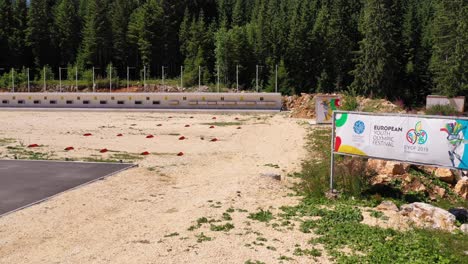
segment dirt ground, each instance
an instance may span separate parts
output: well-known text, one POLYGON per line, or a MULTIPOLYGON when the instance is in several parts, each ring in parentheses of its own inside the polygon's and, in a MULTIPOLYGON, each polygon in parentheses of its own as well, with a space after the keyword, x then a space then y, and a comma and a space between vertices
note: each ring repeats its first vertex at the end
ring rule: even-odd
POLYGON ((298 169, 306 154, 304 148, 307 125, 301 120, 287 118, 285 114, 233 114, 116 112, 11 112, 1 111, 0 158, 12 158, 16 155, 35 155, 24 147, 35 143, 42 146, 32 150, 52 159, 119 159, 138 162, 139 167, 58 196, 48 201, 0 218, 0 263, 244 263, 249 260, 270 263, 293 263, 328 262, 327 257, 293 256, 295 247, 306 247, 311 235, 302 233, 296 228, 288 230, 273 220, 267 223, 249 219, 248 215, 262 209, 278 214, 280 206, 295 204, 297 198, 288 196, 288 180, 278 181, 262 174, 275 173, 283 176, 298 169), (203 224, 198 229, 196 220, 203 217, 222 221, 212 223, 216 225, 231 223, 235 226, 231 231, 210 231, 210 224, 203 224), (222 220, 226 211, 233 220, 222 220), (98 151, 106 147, 110 151, 102 155, 98 151), (65 148, 71 146, 76 150, 65 152, 65 148), (151 152, 148 156, 138 155, 145 151, 151 152), (145 137, 150 134, 155 136, 150 139, 145 137), (187 140, 178 140, 183 135, 187 140), (185 156, 176 156, 182 151, 185 156), (84 133, 92 133, 88 138, 84 133), (215 137, 219 141, 211 142, 215 137))

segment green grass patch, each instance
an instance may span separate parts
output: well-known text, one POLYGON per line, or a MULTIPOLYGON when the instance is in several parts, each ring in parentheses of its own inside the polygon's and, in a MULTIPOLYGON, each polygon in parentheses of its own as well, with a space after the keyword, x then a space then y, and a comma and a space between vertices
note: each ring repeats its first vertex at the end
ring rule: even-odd
POLYGON ((279 169, 281 167, 279 165, 275 164, 268 163, 268 164, 263 165, 266 167, 270 167, 279 169))
POLYGON ((239 126, 243 124, 240 122, 212 122, 210 123, 202 123, 202 125, 213 126, 221 127, 232 126, 239 126))
POLYGON ((11 138, 0 138, 0 146, 4 146, 15 143, 16 141, 15 139, 11 138))
POLYGON ((212 241, 212 238, 207 236, 202 232, 203 233, 199 233, 201 234, 194 236, 197 238, 197 242, 200 243, 208 241, 212 241))
POLYGON ((275 218, 274 217, 272 213, 269 210, 265 211, 262 208, 261 210, 255 213, 253 213, 249 214, 248 218, 254 220, 256 220, 262 222, 268 222, 275 218))
POLYGON ((210 230, 213 231, 223 231, 227 232, 233 229, 234 229, 234 225, 230 223, 227 223, 223 225, 217 225, 211 224, 210 226, 210 230))
POLYGON ((456 108, 450 105, 435 105, 428 108, 425 111, 427 115, 432 115, 451 116, 456 116, 460 114, 456 109, 456 108))
POLYGON ((179 233, 175 232, 164 236, 165 237, 170 237, 179 236, 179 233))

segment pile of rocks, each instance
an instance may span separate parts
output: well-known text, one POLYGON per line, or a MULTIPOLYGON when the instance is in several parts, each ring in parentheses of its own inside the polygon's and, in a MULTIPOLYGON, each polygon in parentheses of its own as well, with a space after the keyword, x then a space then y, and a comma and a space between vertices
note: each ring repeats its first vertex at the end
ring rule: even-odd
POLYGON ((388 221, 391 222, 396 223, 395 228, 411 226, 422 228, 426 228, 442 230, 452 232, 459 230, 468 234, 468 224, 463 224, 458 228, 456 224, 457 220, 462 223, 467 221, 468 215, 468 211, 463 208, 453 208, 448 211, 426 203, 421 203, 419 202, 402 205, 399 209, 392 201, 385 201, 375 208, 375 209, 382 212, 389 217, 388 221))
MULTIPOLYGON (((426 186, 419 178, 409 174, 409 165, 397 162, 372 159, 369 159, 367 168, 370 175, 374 175, 371 179, 371 185, 388 185, 397 181, 401 184, 401 189, 403 193, 414 192, 427 192, 430 199, 434 200, 446 197, 447 190, 437 185, 426 186)), ((428 167, 422 166, 419 168, 426 172, 433 175, 440 180, 446 183, 453 188, 452 191, 462 198, 468 200, 468 177, 460 177, 450 169, 428 167)))
POLYGON ((283 109, 291 111, 291 117, 296 118, 302 118, 313 119, 316 117, 315 110, 315 99, 314 101, 315 94, 308 94, 302 93, 300 96, 296 95, 292 96, 288 96, 284 98, 284 102, 283 109))

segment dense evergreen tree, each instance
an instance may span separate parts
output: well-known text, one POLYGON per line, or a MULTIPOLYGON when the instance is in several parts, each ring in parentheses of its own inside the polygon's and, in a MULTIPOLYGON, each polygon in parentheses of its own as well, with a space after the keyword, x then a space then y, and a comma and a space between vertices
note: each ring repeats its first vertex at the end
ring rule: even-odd
POLYGON ((57 64, 57 51, 53 36, 54 22, 52 9, 54 4, 54 0, 31 0, 28 15, 28 26, 26 38, 28 46, 31 47, 32 53, 34 57, 34 62, 36 66, 49 65, 57 64))
POLYGON ((77 52, 80 38, 80 23, 77 11, 77 7, 72 0, 61 0, 55 9, 55 29, 56 31, 55 36, 56 40, 60 53, 60 64, 65 65, 69 63, 75 62, 77 52))
POLYGON ((88 0, 87 15, 82 33, 83 41, 82 39, 81 49, 78 56, 78 63, 83 67, 96 66, 102 69, 105 69, 111 57, 111 35, 110 26, 106 11, 108 8, 106 0, 88 0))
POLYGON ((468 2, 464 0, 350 0, 346 1, 326 0, 205 0, 201 1, 171 0, 0 0, 0 68, 4 68, 3 73, 11 68, 50 66, 49 70, 56 74, 59 66, 78 64, 84 71, 97 66, 103 74, 111 63, 117 69, 113 71, 125 74, 127 66, 137 68, 133 72, 140 73, 145 65, 153 77, 160 77, 161 66, 165 66, 166 77, 178 77, 180 65, 185 67, 185 85, 197 85, 199 65, 202 70, 201 83, 206 84, 217 80, 218 69, 221 82, 231 87, 236 85, 236 69, 239 68, 240 89, 255 89, 256 65, 259 65, 259 84, 270 91, 275 87, 277 64, 279 89, 285 93, 316 92, 336 92, 352 89, 361 94, 403 99, 409 104, 423 102, 426 95, 432 93, 452 96, 467 94, 468 28, 468 2))
POLYGON ((10 47, 8 39, 11 33, 12 27, 12 5, 10 0, 0 0, 0 58, 0 67, 2 66, 6 67, 13 62, 13 58, 7 55, 11 54, 10 47))
POLYGON ((133 57, 129 49, 129 45, 127 37, 127 32, 131 14, 136 7, 136 1, 132 0, 116 0, 111 4, 110 20, 112 28, 112 60, 117 67, 122 68, 129 66, 129 58, 133 57))
POLYGON ((131 44, 137 48, 141 60, 141 64, 147 67, 151 67, 158 59, 158 50, 162 49, 161 33, 163 30, 163 25, 162 21, 163 17, 163 10, 158 0, 148 0, 146 3, 137 9, 133 13, 130 19, 128 30, 128 37, 131 44))
POLYGON ((368 95, 389 96, 395 95, 396 90, 399 86, 398 79, 401 69, 399 57, 400 53, 400 39, 399 28, 397 22, 400 18, 401 13, 398 12, 399 0, 367 0, 364 7, 364 12, 362 21, 360 28, 364 38, 360 43, 360 48, 356 66, 353 72, 355 78, 352 87, 360 93, 368 95))
POLYGON ((431 69, 434 75, 435 92, 452 96, 462 93, 468 93, 468 4, 463 0, 438 0, 435 6, 435 16, 433 24, 433 37, 434 43, 431 64, 431 69))

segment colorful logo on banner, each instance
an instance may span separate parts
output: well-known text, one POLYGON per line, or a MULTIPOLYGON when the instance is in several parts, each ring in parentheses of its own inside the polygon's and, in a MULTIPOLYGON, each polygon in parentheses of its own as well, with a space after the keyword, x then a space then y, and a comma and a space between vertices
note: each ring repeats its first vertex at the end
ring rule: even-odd
POLYGON ((363 123, 360 119, 359 121, 356 121, 353 127, 353 129, 356 134, 361 135, 365 130, 365 126, 364 121, 363 123))
POLYGON ((419 122, 417 122, 414 129, 410 129, 407 133, 406 136, 406 140, 410 143, 414 145, 415 144, 423 145, 427 142, 428 138, 428 133, 422 128, 422 124, 419 120, 419 122))
MULTIPOLYGON (((342 140, 341 137, 337 136, 335 138, 335 142, 334 146, 335 148, 335 152, 338 152, 351 154, 364 156, 367 154, 363 152, 363 151, 356 147, 342 144, 342 140)), ((347 123, 348 119, 348 114, 346 113, 342 113, 344 114, 337 115, 337 119, 335 121, 335 126, 338 127, 342 127, 347 123)), ((364 122, 360 121, 356 121, 354 125, 354 129, 357 134, 356 130, 362 134, 365 130, 365 126, 364 122)))
POLYGON ((340 99, 324 99, 321 104, 323 107, 324 114, 325 118, 325 121, 330 121, 332 117, 333 113, 333 111, 338 110, 338 109, 341 105, 340 99))
POLYGON ((468 160, 465 160, 463 156, 464 148, 463 150, 464 144, 468 144, 468 140, 464 139, 465 136, 462 131, 466 129, 461 123, 455 122, 453 123, 449 123, 444 126, 446 127, 439 129, 442 131, 448 133, 447 140, 449 147, 448 154, 452 164, 455 168, 455 160, 459 161, 464 167, 468 167, 468 160))

